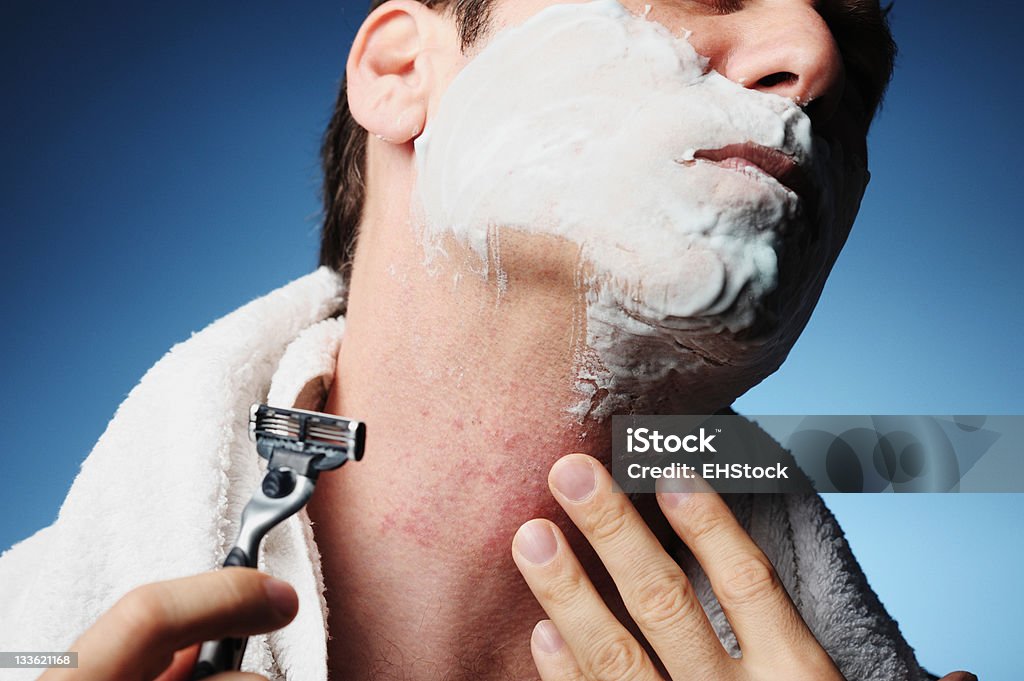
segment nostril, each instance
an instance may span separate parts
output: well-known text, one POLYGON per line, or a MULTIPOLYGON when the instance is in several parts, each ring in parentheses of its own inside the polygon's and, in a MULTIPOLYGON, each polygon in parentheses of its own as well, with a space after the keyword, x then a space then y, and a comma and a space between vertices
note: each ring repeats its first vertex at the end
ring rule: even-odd
POLYGON ((780 85, 787 85, 795 83, 798 79, 798 75, 788 72, 776 72, 760 79, 757 84, 761 87, 770 88, 776 87, 780 85))

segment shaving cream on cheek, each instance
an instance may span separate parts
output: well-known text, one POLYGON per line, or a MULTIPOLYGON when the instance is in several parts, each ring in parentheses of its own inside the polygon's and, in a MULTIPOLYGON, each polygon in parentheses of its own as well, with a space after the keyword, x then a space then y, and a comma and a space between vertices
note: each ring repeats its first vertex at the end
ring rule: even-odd
POLYGON ((613 0, 556 5, 497 35, 453 80, 416 145, 419 209, 425 244, 452 235, 486 262, 496 227, 564 238, 580 245, 580 285, 586 286, 586 343, 577 356, 579 403, 570 409, 578 417, 602 418, 628 405, 649 386, 709 370, 706 358, 686 349, 688 337, 740 333, 756 322, 762 300, 776 288, 779 278, 779 253, 784 238, 802 224, 797 195, 758 170, 728 168, 695 159, 695 151, 748 142, 776 149, 805 165, 813 154, 810 120, 791 100, 746 89, 711 70, 688 42, 657 23, 631 14, 613 0))

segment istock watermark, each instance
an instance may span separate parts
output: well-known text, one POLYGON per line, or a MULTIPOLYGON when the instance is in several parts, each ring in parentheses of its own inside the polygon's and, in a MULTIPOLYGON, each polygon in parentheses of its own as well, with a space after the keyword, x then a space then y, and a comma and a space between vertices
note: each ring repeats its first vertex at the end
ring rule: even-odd
POLYGON ((703 479, 716 491, 750 493, 869 492, 1024 492, 1024 416, 910 416, 906 415, 774 416, 740 416, 731 414, 690 416, 613 416, 613 444, 612 473, 622 490, 630 493, 653 492, 658 479, 703 479))

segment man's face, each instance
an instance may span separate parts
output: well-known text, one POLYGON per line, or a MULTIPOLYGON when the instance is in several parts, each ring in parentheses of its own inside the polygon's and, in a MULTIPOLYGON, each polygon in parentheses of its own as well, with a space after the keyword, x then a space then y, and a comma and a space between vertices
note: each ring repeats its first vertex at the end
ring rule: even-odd
MULTIPOLYGON (((884 90, 886 75, 881 71, 882 61, 875 54, 883 38, 872 23, 858 19, 858 15, 872 13, 872 3, 868 0, 652 0, 620 0, 624 7, 661 24, 675 34, 685 34, 697 52, 709 59, 709 67, 745 87, 788 97, 804 107, 823 99, 813 107, 817 125, 832 120, 835 113, 846 117, 859 134, 850 138, 863 154, 863 141, 868 121, 858 99, 862 91, 884 90), (848 73, 847 61, 859 62, 854 74, 848 73), (872 74, 866 64, 878 64, 878 71, 872 74), (838 112, 843 95, 850 97, 838 112)), ((547 7, 558 4, 568 4, 575 0, 495 0, 489 14, 489 29, 478 43, 470 48, 470 56, 487 44, 487 39, 505 28, 518 25, 547 7)))
MULTIPOLYGON (((458 75, 435 107, 416 149, 427 232, 454 233, 486 260, 496 253, 531 253, 530 247, 506 248, 544 234, 574 246, 578 259, 567 268, 570 280, 587 289, 586 334, 589 355, 580 362, 580 392, 596 387, 610 397, 597 404, 585 394, 579 416, 602 416, 634 402, 647 381, 693 387, 694 380, 714 387, 718 401, 726 403, 776 369, 803 328, 852 223, 867 179, 864 145, 866 122, 858 113, 855 88, 846 82, 843 56, 824 18, 804 0, 738 3, 683 2, 621 7, 613 3, 500 2, 493 10, 491 31, 469 54, 458 75)), ((529 258, 504 257, 495 267, 514 269, 529 258)))

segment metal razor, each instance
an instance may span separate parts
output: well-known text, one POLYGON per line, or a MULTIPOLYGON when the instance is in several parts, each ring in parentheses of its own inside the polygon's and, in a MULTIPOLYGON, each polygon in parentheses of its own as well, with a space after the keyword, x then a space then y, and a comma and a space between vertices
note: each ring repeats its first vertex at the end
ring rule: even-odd
MULTIPOLYGON (((366 428, 362 422, 332 415, 297 409, 285 409, 255 403, 250 410, 249 432, 260 456, 268 461, 266 475, 243 511, 238 537, 223 563, 223 567, 236 566, 256 568, 260 543, 269 530, 302 508, 312 496, 320 472, 337 469, 347 462, 361 460, 365 446, 366 428)), ((228 638, 203 642, 191 679, 197 681, 221 672, 239 669, 248 638, 228 638)))

